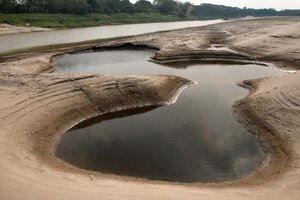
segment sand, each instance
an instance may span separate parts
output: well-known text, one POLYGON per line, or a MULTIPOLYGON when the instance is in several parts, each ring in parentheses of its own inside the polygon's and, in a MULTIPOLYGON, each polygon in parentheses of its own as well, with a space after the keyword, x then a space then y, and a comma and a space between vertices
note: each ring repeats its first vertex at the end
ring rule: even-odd
POLYGON ((0 119, 0 199, 8 200, 25 199, 123 199, 264 199, 299 199, 300 190, 300 75, 298 71, 300 56, 300 18, 270 18, 235 21, 204 27, 152 34, 98 44, 81 46, 36 53, 30 53, 3 58, 0 64, 0 119), (275 64, 280 68, 297 71, 295 74, 289 74, 279 77, 272 77, 255 80, 245 80, 241 85, 251 90, 249 96, 236 102, 233 108, 234 116, 250 131, 257 136, 267 154, 267 158, 262 166, 250 175, 235 181, 216 184, 183 184, 152 181, 109 175, 78 169, 59 160, 53 156, 53 150, 61 135, 74 125, 87 118, 126 109, 147 106, 164 105, 174 102, 182 89, 192 83, 188 80, 172 76, 110 76, 90 74, 77 75, 48 73, 53 70, 52 65, 56 55, 66 52, 123 45, 144 45, 159 49, 153 57, 153 62, 168 62, 190 60, 201 62, 255 62, 275 64), (212 44, 223 44, 238 52, 233 54, 226 51, 207 51, 212 44))
POLYGON ((3 34, 21 33, 30 32, 38 32, 50 30, 52 29, 46 28, 36 27, 30 26, 26 27, 10 25, 8 24, 0 24, 0 35, 3 34))

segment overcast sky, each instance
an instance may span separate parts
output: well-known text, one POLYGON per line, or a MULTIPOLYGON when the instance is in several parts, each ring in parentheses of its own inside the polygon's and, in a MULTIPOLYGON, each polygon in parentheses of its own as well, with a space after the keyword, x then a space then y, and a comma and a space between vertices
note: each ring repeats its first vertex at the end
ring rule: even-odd
MULTIPOLYGON (((190 0, 188 1, 194 4, 194 5, 198 5, 202 3, 209 3, 223 5, 233 6, 237 7, 262 8, 274 8, 278 10, 285 9, 300 9, 300 0, 190 0)), ((129 0, 134 3, 138 0, 129 0)), ((182 0, 180 1, 184 2, 187 0, 182 0)))

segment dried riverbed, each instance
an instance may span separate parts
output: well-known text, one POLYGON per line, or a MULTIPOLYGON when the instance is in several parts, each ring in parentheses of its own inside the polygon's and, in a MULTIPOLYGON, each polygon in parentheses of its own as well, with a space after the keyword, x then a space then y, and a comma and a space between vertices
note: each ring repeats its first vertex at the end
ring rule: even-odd
MULTIPOLYGON (((155 75, 159 74, 174 75, 192 80, 198 83, 184 90, 174 105, 163 107, 142 114, 126 117, 126 111, 122 119, 109 120, 83 129, 73 130, 63 135, 55 154, 63 160, 81 168, 115 174, 146 178, 150 179, 190 183, 209 182, 218 182, 231 180, 248 175, 260 166, 264 158, 263 152, 255 138, 235 120, 232 114, 232 106, 236 100, 244 98, 249 92, 235 84, 241 80, 274 76, 283 74, 282 70, 252 64, 244 65, 196 64, 185 62, 186 67, 175 66, 171 67, 157 64, 147 60, 156 52, 145 49, 135 50, 115 50, 64 55, 57 59, 55 66, 55 73, 89 73, 119 75, 155 75)), ((127 115, 133 115, 130 111, 127 115)))
POLYGON ((189 80, 172 76, 118 76, 87 74, 51 74, 54 56, 65 53, 125 44, 144 45, 160 49, 152 59, 158 62, 193 60, 200 62, 246 62, 269 61, 287 69, 298 69, 299 65, 299 18, 273 18, 231 22, 199 28, 153 34, 92 45, 85 45, 75 48, 68 48, 51 51, 7 57, 2 57, 1 69, 1 106, 0 175, 0 199, 97 199, 101 198, 110 199, 198 199, 202 197, 209 199, 278 199, 295 199, 299 198, 300 174, 300 147, 299 131, 300 79, 298 72, 280 77, 265 78, 249 81, 244 81, 243 86, 251 88, 252 92, 247 98, 235 103, 234 112, 237 119, 254 134, 256 134, 268 156, 263 168, 244 178, 231 182, 216 184, 185 185, 143 181, 82 170, 69 165, 55 158, 52 151, 61 134, 82 120, 97 115, 140 106, 164 105, 171 103, 184 86, 191 84, 189 80), (222 51, 216 53, 208 50, 212 44, 224 44, 235 50, 245 54, 234 54, 222 51))

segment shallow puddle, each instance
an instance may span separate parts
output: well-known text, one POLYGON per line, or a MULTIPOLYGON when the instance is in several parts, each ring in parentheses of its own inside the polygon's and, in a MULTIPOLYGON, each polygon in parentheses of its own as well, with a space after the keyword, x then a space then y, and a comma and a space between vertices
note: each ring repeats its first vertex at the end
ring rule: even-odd
POLYGON ((232 106, 236 100, 244 98, 249 91, 235 85, 239 81, 281 74, 284 72, 274 69, 256 65, 220 65, 202 64, 192 65, 186 68, 161 66, 147 61, 154 51, 126 50, 110 51, 65 55, 56 61, 56 72, 68 72, 77 73, 86 72, 123 75, 134 74, 140 75, 151 74, 168 74, 180 76, 193 80, 199 83, 184 90, 175 104, 157 108, 153 110, 133 115, 133 112, 123 113, 121 117, 104 121, 82 128, 73 129, 62 136, 61 140, 57 147, 56 155, 63 160, 79 167, 111 174, 125 175, 150 179, 191 183, 196 182, 216 182, 234 179, 248 174, 259 167, 265 155, 256 139, 235 120, 232 113, 232 106))

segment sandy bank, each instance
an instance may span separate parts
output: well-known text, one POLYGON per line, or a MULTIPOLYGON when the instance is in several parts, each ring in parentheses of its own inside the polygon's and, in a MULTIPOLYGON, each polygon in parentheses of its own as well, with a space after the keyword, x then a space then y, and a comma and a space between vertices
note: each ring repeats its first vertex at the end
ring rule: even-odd
POLYGON ((171 76, 140 76, 122 77, 97 75, 51 74, 53 56, 61 53, 129 44, 150 46, 160 50, 152 57, 154 61, 194 59, 198 61, 222 62, 226 60, 273 62, 281 67, 297 69, 300 57, 299 50, 300 38, 296 36, 300 26, 300 18, 280 18, 274 19, 247 20, 224 23, 217 25, 147 35, 92 45, 56 50, 48 52, 22 55, 5 58, 0 65, 0 107, 1 111, 0 152, 0 199, 196 199, 298 199, 300 195, 300 135, 300 73, 288 74, 282 77, 275 77, 249 81, 245 81, 243 85, 252 89, 251 95, 233 105, 236 118, 258 137, 269 157, 264 166, 249 176, 230 183, 185 185, 154 182, 104 175, 100 173, 81 170, 64 163, 53 157, 52 150, 61 134, 80 121, 91 116, 137 106, 145 106, 165 104, 171 101, 181 88, 190 83, 188 80, 171 76), (215 52, 206 50, 213 44, 224 44, 243 53, 215 52), (277 39, 283 35, 285 39, 277 39))
POLYGON ((30 26, 31 27, 25 27, 17 26, 6 24, 0 24, 0 35, 3 34, 21 33, 30 32, 38 32, 50 30, 52 29, 38 27, 34 27, 30 26))

